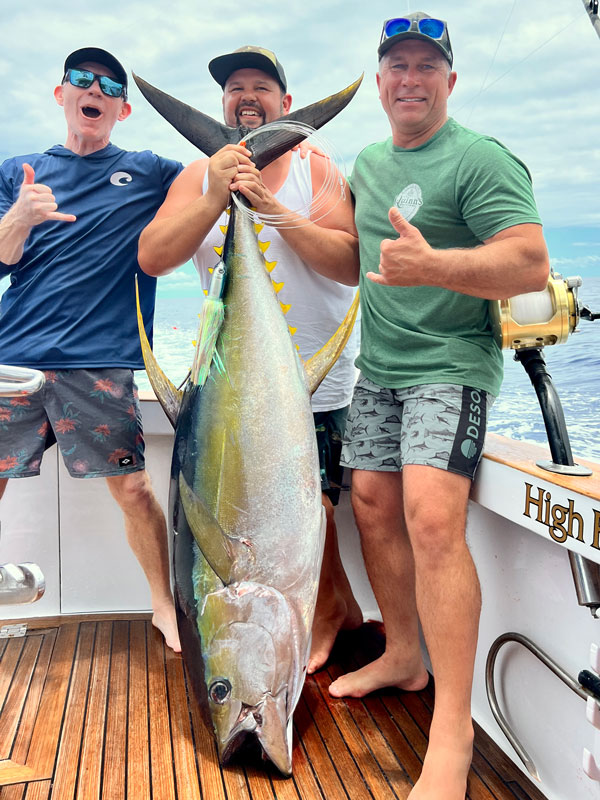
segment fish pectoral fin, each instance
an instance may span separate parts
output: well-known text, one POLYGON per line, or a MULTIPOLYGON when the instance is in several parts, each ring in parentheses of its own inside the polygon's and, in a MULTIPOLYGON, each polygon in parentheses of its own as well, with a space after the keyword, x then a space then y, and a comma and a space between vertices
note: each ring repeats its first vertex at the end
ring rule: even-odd
POLYGON ((189 485, 180 471, 179 478, 179 489, 182 507, 189 526, 198 545, 204 557, 221 581, 226 585, 230 583, 233 564, 235 559, 234 540, 225 533, 214 516, 189 485))
POLYGON ((158 400, 171 424, 175 428, 182 401, 183 392, 175 387, 159 366, 150 346, 145 329, 140 305, 138 281, 136 275, 136 299, 138 328, 143 358, 150 382, 158 400))
POLYGON ((359 305, 359 292, 357 291, 353 301, 344 319, 335 333, 319 351, 304 363, 304 367, 310 393, 314 393, 328 372, 338 359, 351 334, 357 316, 359 305))
POLYGON ((262 719, 259 732, 257 732, 257 737, 266 755, 283 775, 292 775, 292 719, 287 712, 287 690, 282 690, 276 696, 266 695, 261 706, 261 715, 262 719))

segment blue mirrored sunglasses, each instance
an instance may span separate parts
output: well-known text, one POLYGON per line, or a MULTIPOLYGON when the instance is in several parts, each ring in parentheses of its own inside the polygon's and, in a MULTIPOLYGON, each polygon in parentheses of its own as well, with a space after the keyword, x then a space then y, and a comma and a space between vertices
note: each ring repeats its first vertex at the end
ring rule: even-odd
POLYGON ((384 22, 380 44, 391 37, 401 33, 405 33, 413 29, 426 36, 435 40, 440 40, 443 36, 446 28, 445 21, 432 18, 423 18, 418 20, 405 18, 394 18, 384 22))
POLYGON ((65 78, 72 85, 78 88, 87 89, 97 80, 101 91, 106 95, 113 98, 122 97, 126 97, 124 84, 116 81, 107 76, 95 74, 91 71, 81 69, 73 68, 66 71, 65 78))

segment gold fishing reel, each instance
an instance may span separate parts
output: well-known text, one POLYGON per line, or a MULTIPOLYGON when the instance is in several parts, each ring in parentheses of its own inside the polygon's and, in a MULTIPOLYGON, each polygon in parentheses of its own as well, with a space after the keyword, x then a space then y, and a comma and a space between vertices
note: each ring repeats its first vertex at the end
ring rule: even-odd
POLYGON ((582 279, 577 276, 563 279, 561 275, 555 273, 550 276, 546 289, 541 291, 528 293, 497 301, 490 301, 490 316, 494 335, 499 346, 503 349, 521 350, 527 348, 538 348, 565 342, 570 334, 575 331, 579 322, 581 311, 576 291, 582 284, 582 279))

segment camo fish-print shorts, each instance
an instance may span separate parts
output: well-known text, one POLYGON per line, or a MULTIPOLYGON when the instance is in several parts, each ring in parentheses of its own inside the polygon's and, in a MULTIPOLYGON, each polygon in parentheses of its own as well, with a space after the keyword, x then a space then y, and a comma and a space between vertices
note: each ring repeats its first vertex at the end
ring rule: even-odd
POLYGON ((488 411, 496 397, 475 388, 451 384, 419 385, 401 389, 382 388, 360 374, 355 389, 352 403, 348 416, 341 460, 342 465, 352 468, 371 471, 400 471, 405 464, 431 466, 473 478, 482 453, 488 411))
POLYGON ((70 475, 79 478, 110 477, 138 471, 144 468, 144 443, 138 396, 132 369, 106 368, 93 370, 78 369, 45 371, 46 381, 41 391, 28 396, 0 398, 0 478, 14 478, 38 475, 44 451, 57 442, 70 475))

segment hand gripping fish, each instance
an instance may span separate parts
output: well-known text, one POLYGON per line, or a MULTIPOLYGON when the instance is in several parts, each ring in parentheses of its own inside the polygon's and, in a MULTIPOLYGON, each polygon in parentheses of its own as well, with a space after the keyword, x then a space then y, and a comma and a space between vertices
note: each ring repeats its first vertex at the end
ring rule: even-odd
MULTIPOLYGON (((183 391, 177 390, 159 368, 149 347, 138 308, 142 349, 151 383, 176 431, 172 464, 170 502, 172 515, 177 614, 184 657, 197 694, 210 711, 222 763, 246 740, 258 740, 263 754, 288 776, 292 768, 292 718, 305 678, 324 541, 325 520, 321 499, 319 465, 310 396, 337 358, 350 334, 358 306, 356 299, 335 336, 304 365, 296 351, 260 249, 253 220, 232 204, 221 261, 215 269, 201 318, 193 366, 183 391)), ((209 156, 229 141, 241 141, 245 132, 226 127, 136 78, 143 94, 175 127, 209 156)), ((252 136, 253 161, 261 169, 305 137, 282 125, 275 131, 260 130, 252 136)), ((356 92, 360 80, 340 93, 285 117, 319 127, 341 110, 356 92)))

